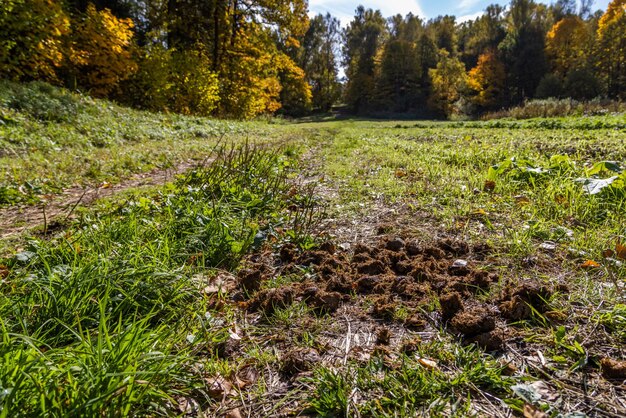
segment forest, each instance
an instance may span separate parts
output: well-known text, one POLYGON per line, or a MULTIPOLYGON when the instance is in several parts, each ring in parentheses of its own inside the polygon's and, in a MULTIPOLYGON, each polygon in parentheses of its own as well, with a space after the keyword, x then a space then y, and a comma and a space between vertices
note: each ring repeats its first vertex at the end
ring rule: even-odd
POLYGON ((516 105, 532 99, 570 98, 581 102, 596 99, 623 100, 626 96, 626 0, 613 0, 606 10, 594 10, 592 1, 558 0, 549 5, 527 0, 512 0, 508 6, 492 5, 477 19, 459 23, 454 16, 441 16, 427 20, 415 15, 384 16, 378 11, 359 6, 351 22, 343 29, 338 19, 328 14, 309 17, 307 0, 63 0, 4 0, 0 6, 0 77, 18 81, 40 80, 141 109, 233 118, 249 118, 265 114, 302 116, 315 112, 327 112, 337 105, 345 112, 360 115, 406 115, 414 117, 472 117, 516 105))

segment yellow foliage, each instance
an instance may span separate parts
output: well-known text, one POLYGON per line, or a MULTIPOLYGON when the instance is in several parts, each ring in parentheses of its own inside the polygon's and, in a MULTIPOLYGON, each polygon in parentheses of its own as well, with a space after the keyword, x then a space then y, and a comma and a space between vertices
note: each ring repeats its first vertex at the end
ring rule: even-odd
POLYGON ((63 38, 69 31, 69 20, 58 1, 48 0, 1 0, 0 5, 0 26, 2 33, 0 37, 0 76, 18 80, 29 79, 39 79, 52 82, 58 82, 57 70, 63 62, 63 38))
POLYGON ((467 77, 463 63, 454 57, 451 57, 447 51, 442 49, 440 52, 440 59, 435 69, 430 69, 429 74, 432 84, 432 92, 429 98, 429 105, 432 109, 440 112, 449 117, 454 111, 454 105, 460 98, 460 92, 467 82, 467 77))
POLYGON ((79 85, 90 90, 93 95, 100 96, 105 96, 112 92, 118 85, 122 81, 137 71, 137 65, 132 56, 133 21, 129 19, 120 19, 116 17, 107 9, 98 11, 92 3, 87 8, 85 16, 77 23, 72 35, 69 56, 69 60, 73 67, 71 70, 79 85))
POLYGON ((587 48, 589 36, 584 22, 577 16, 569 16, 564 18, 555 24, 546 35, 546 51, 547 55, 552 61, 554 72, 564 77, 570 69, 584 67, 588 54, 587 48))
POLYGON ((598 65, 607 81, 609 95, 619 97, 623 99, 626 98, 626 0, 613 0, 608 6, 607 10, 599 20, 597 32, 598 44, 598 65))

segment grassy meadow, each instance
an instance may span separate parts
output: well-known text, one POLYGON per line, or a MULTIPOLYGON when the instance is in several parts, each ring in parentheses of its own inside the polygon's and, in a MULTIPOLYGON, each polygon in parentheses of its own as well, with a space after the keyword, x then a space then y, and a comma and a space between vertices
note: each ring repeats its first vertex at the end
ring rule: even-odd
POLYGON ((43 230, 42 224, 0 243, 0 417, 181 416, 351 416, 375 417, 452 416, 614 417, 626 415, 626 114, 613 114, 542 119, 451 122, 342 120, 316 122, 275 120, 235 122, 136 111, 38 84, 20 85, 5 83, 0 90, 0 229, 10 227, 1 214, 38 208, 71 186, 96 187, 192 161, 193 167, 170 182, 150 188, 130 188, 87 206, 68 208, 60 228, 43 230))

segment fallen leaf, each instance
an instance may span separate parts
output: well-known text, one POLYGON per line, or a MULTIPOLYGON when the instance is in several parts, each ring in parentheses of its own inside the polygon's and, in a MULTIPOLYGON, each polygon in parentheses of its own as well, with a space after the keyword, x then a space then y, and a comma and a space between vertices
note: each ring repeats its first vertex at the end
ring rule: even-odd
POLYGON ((107 189, 112 187, 111 183, 107 182, 102 182, 104 183, 101 183, 99 187, 102 189, 107 189))
POLYGON ((568 203, 568 200, 566 196, 560 194, 555 196, 555 202, 560 205, 564 205, 568 203))
POLYGON ((180 411, 186 415, 196 415, 200 410, 200 406, 198 402, 194 399, 185 397, 180 397, 177 399, 178 403, 178 407, 180 411))
POLYGON ((245 387, 252 385, 258 380, 258 371, 252 365, 248 365, 241 368, 238 372, 234 374, 233 379, 237 388, 242 389, 245 387))
POLYGON ((553 402, 559 399, 559 394, 546 383, 542 381, 535 381, 531 383, 513 385, 511 388, 515 394, 526 402, 532 404, 540 401, 543 402, 553 402))
POLYGON ((398 178, 402 178, 407 176, 407 175, 406 171, 401 169, 397 169, 395 172, 395 177, 398 178))
POLYGON ((0 279, 3 279, 9 276, 9 270, 7 266, 5 265, 0 265, 0 279))
POLYGON ((530 404, 526 403, 524 406, 523 412, 524 418, 547 418, 550 416, 536 407, 530 404))
POLYGON ((421 365, 428 369, 433 370, 438 369, 438 365, 434 360, 425 358, 419 358, 418 361, 421 365))
POLYGON ((480 208, 476 210, 472 213, 475 216, 487 216, 487 212, 484 209, 480 208))
POLYGON ((484 190, 487 191, 491 192, 491 191, 495 190, 496 184, 496 182, 492 180, 486 180, 483 187, 484 190))
POLYGON ((226 413, 224 417, 227 418, 242 418, 239 408, 236 408, 231 410, 227 413, 226 413))
POLYGON ((615 254, 615 252, 611 249, 607 249, 603 251, 602 252, 602 256, 605 258, 609 258, 614 256, 615 254))
POLYGON ((207 392, 210 397, 214 399, 222 399, 228 396, 232 392, 233 386, 231 383, 222 376, 218 374, 218 375, 207 380, 207 392))
POLYGON ((530 204, 531 202, 529 198, 523 195, 517 195, 519 196, 514 196, 514 198, 516 202, 516 204, 520 206, 530 204))
POLYGON ((205 287, 202 292, 205 294, 212 294, 219 293, 220 289, 220 287, 214 284, 205 287))
POLYGON ((592 260, 586 260, 585 262, 581 264, 581 268, 589 269, 593 268, 597 268, 600 267, 600 264, 592 260))
POLYGON ((626 260, 626 246, 625 246, 618 242, 616 245, 616 251, 615 251, 617 258, 619 258, 625 260, 626 260))

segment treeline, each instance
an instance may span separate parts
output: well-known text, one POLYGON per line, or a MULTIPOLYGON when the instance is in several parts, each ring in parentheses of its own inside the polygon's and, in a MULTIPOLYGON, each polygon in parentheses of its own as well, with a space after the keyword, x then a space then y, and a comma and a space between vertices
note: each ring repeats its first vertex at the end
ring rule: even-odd
POLYGON ((430 115, 477 114, 514 105, 531 98, 566 97, 583 100, 599 97, 626 99, 626 0, 613 0, 606 11, 592 12, 592 1, 559 0, 549 6, 529 0, 512 0, 509 6, 490 5, 481 17, 461 24, 451 15, 425 21, 414 15, 385 17, 379 12, 359 6, 351 23, 342 30, 338 20, 328 14, 307 18, 307 0, 3 0, 0 7, 0 76, 18 80, 43 80, 145 109, 242 118, 277 112, 298 116, 314 111, 327 111, 340 102, 355 114, 391 114, 430 115), (339 82, 340 64, 345 70, 345 79, 339 82))
POLYGON ((309 28, 306 0, 1 0, 0 7, 0 76, 21 80, 37 79, 86 91, 95 96, 112 98, 124 103, 147 109, 244 118, 263 113, 272 113, 282 108, 295 113, 308 111, 311 106, 311 88, 302 69, 294 60, 302 39, 309 28))
POLYGON ((354 113, 419 113, 430 111, 446 117, 456 113, 477 114, 518 104, 532 98, 569 97, 583 101, 604 95, 615 99, 626 99, 626 0, 613 0, 605 12, 591 12, 592 1, 583 0, 579 9, 575 0, 559 0, 550 6, 527 0, 512 0, 507 8, 497 5, 490 5, 480 18, 458 24, 453 16, 443 16, 426 22, 412 14, 384 19, 380 12, 359 7, 354 19, 345 31, 344 64, 347 69, 346 103, 354 113))

